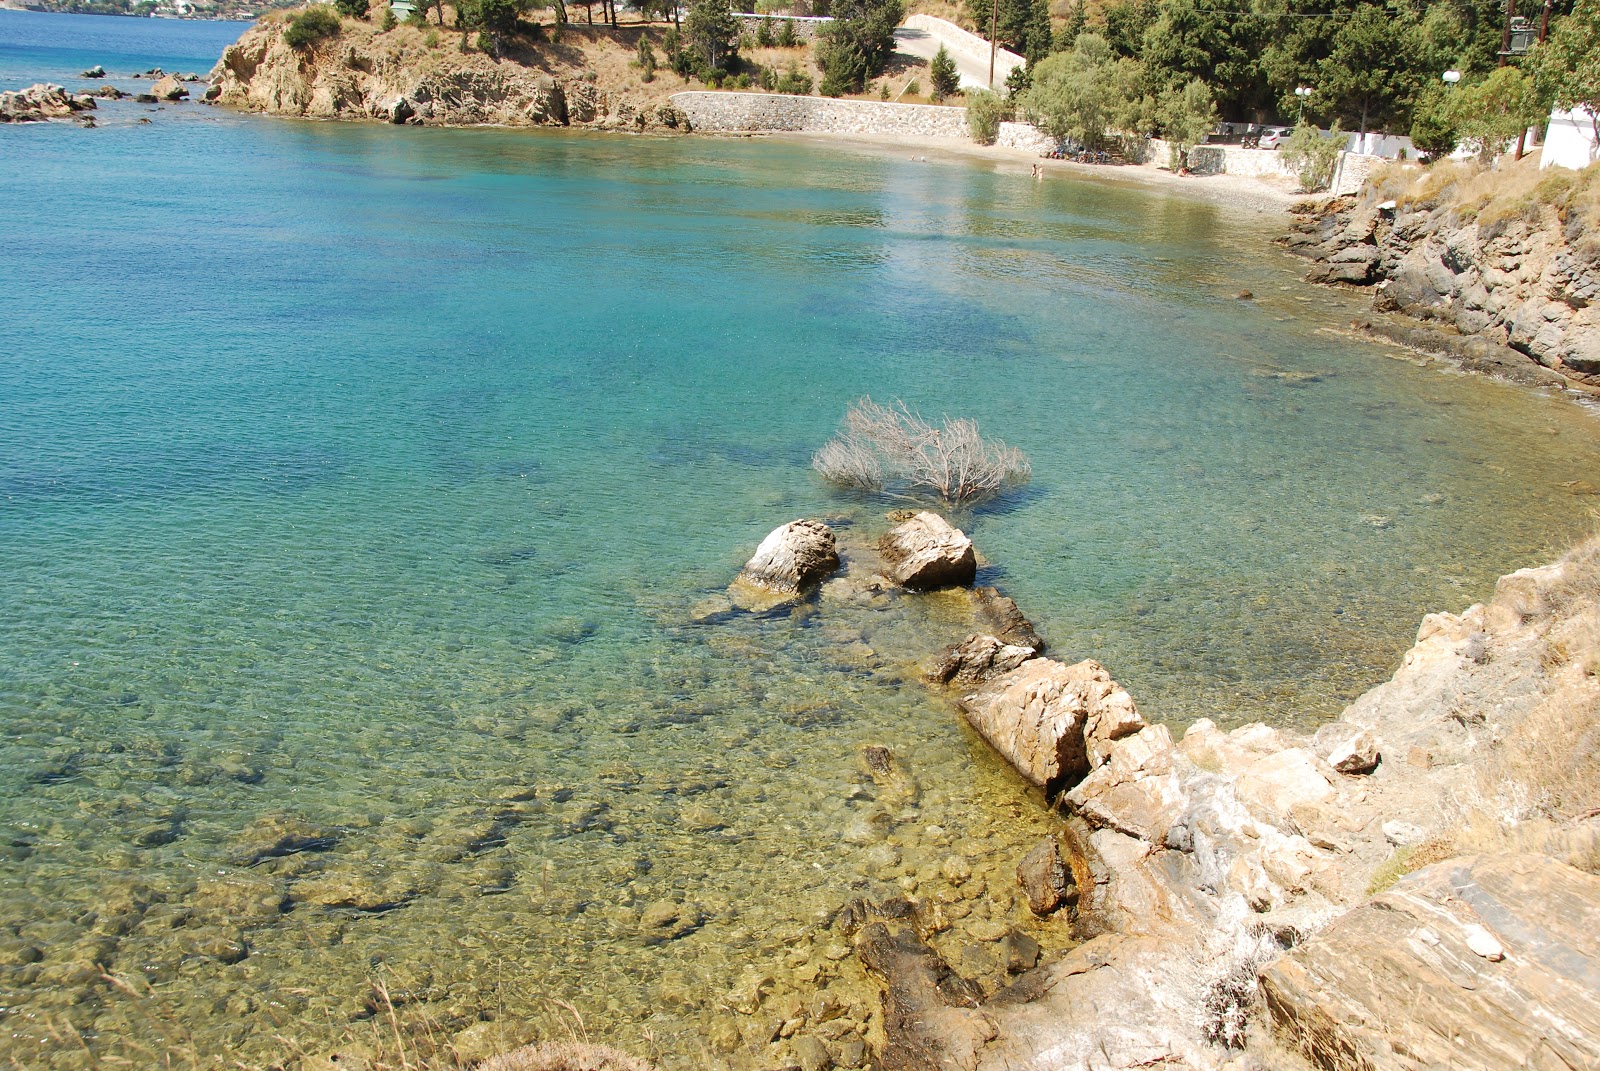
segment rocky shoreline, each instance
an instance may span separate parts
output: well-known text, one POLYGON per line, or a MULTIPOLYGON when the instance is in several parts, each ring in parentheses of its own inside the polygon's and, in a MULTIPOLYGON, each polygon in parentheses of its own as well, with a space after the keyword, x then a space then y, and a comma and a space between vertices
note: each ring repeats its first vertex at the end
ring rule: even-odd
POLYGON ((1289 252, 1313 260, 1307 281, 1356 288, 1372 288, 1373 313, 1355 322, 1357 329, 1456 363, 1465 370, 1490 374, 1525 384, 1600 393, 1600 264, 1577 219, 1562 221, 1552 207, 1532 205, 1512 216, 1482 214, 1439 196, 1417 195, 1392 198, 1370 187, 1360 195, 1298 206, 1291 232, 1281 241, 1289 252))
MULTIPOLYGON (((552 44, 523 55, 500 58, 431 40, 426 32, 405 25, 385 32, 366 24, 348 21, 341 34, 298 50, 288 45, 280 19, 266 18, 226 49, 209 76, 208 101, 249 111, 304 118, 385 121, 397 124, 581 127, 640 132, 682 131, 687 121, 667 99, 666 76, 648 84, 636 78, 627 85, 604 85, 579 48, 552 44)), ((603 42, 624 57, 628 46, 611 41, 603 42)))
MULTIPOLYGON (((852 900, 831 925, 879 988, 879 1011, 856 1049, 779 1024, 772 1056, 808 1071, 869 1064, 889 1071, 1168 1067, 1202 1069, 1596 1066, 1600 1052, 1600 809, 1572 815, 1545 799, 1493 818, 1525 835, 1516 843, 1461 836, 1494 789, 1496 755, 1554 707, 1595 713, 1600 686, 1600 544, 1590 543, 1556 564, 1502 577, 1489 604, 1426 617, 1398 672, 1308 739, 1257 724, 1226 732, 1204 719, 1179 734, 1142 720, 1132 699, 1097 662, 1056 662, 1014 604, 991 589, 971 592, 976 619, 992 623, 929 660, 928 686, 952 691, 972 727, 1053 802, 1061 827, 1018 863, 1017 886, 1035 915, 1063 914, 1081 943, 1020 970, 1039 950, 1006 935, 1009 975, 980 982, 934 945, 948 927, 937 902, 852 900)), ((803 520, 773 531, 734 587, 762 587, 791 609, 817 590, 862 591, 972 584, 970 540, 932 512, 907 516, 879 542, 880 559, 830 579, 840 560, 827 525, 803 520)), ((865 757, 875 779, 892 782, 893 754, 865 757)), ((703 613, 733 612, 733 598, 703 613)))

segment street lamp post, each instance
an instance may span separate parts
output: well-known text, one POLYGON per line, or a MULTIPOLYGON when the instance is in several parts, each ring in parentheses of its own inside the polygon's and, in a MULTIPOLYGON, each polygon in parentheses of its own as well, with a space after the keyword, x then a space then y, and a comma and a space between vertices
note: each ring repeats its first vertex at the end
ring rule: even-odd
POLYGON ((1453 86, 1460 82, 1462 75, 1460 71, 1456 70, 1446 70, 1441 77, 1444 82, 1453 86))
POLYGON ((1294 93, 1299 100, 1299 113, 1297 125, 1303 125, 1304 111, 1305 101, 1311 96, 1313 91, 1311 87, 1300 86, 1295 88, 1294 93))

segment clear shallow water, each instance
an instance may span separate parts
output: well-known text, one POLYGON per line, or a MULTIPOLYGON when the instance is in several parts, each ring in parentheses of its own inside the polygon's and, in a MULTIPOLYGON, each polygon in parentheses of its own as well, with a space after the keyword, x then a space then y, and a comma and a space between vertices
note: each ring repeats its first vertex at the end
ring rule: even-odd
MULTIPOLYGON (((1036 480, 1024 495, 961 521, 1061 656, 1101 658, 1153 717, 1313 723, 1389 672, 1425 610, 1462 607, 1591 525, 1594 498, 1567 493, 1598 470, 1593 416, 1566 402, 1419 368, 1325 330, 1347 320, 1351 299, 1302 286, 1260 229, 1207 206, 1125 189, 793 144, 333 126, 122 104, 101 109, 99 130, 57 125, 0 129, 9 201, 0 229, 0 845, 0 1062, 67 1068, 167 1052, 260 1065, 385 1027, 381 982, 413 1048, 499 1023, 509 1040, 566 1034, 574 1007, 589 1031, 681 1067, 773 1064, 759 1018, 727 1011, 727 994, 751 969, 774 975, 769 1008, 820 983, 853 1004, 868 993, 820 920, 854 894, 905 891, 952 906, 946 952, 961 961, 977 922, 1027 925, 1009 895, 1009 868, 1045 827, 1036 804, 910 675, 960 618, 937 599, 819 608, 791 618, 693 624, 689 608, 724 585, 764 532, 795 515, 841 515, 862 540, 885 528, 883 508, 817 485, 807 459, 861 393, 972 416, 1032 455, 1036 480), (916 803, 867 781, 858 754, 869 742, 891 746, 923 785, 916 803), (644 915, 664 901, 702 925, 667 942, 644 915), (950 856, 969 859, 976 882, 943 877, 950 856)), ((214 26, 97 19, 41 23, 0 11, 0 80, 26 86, 44 25, 62 71, 109 60, 80 30, 115 22, 148 56, 123 66, 205 68, 214 26)))

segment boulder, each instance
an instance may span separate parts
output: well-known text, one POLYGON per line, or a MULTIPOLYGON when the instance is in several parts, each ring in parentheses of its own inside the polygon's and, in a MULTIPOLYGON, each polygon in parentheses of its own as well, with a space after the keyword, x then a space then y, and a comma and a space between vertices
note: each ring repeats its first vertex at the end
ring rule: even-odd
POLYGON ((974 728, 1032 783, 1049 791, 1071 787, 1091 770, 1087 736, 1091 725, 1127 725, 1126 713, 1132 702, 1124 691, 1096 661, 1088 660, 1068 666, 1047 658, 1035 658, 990 681, 960 701, 961 709, 974 728))
POLYGON ((1334 770, 1346 774, 1364 774, 1372 772, 1377 766, 1381 756, 1378 741, 1375 735, 1365 727, 1341 721, 1323 727, 1316 735, 1315 741, 1318 753, 1334 770))
POLYGON ((123 99, 126 95, 116 87, 111 85, 105 85, 96 90, 94 95, 99 98, 115 100, 123 99))
POLYGON ((23 90, 0 93, 0 122, 34 122, 57 118, 67 118, 80 111, 96 108, 93 98, 85 94, 75 95, 69 94, 59 85, 37 83, 23 90))
POLYGON ((1073 877, 1061 855, 1057 841, 1053 836, 1044 839, 1024 857, 1017 869, 1018 882, 1027 898, 1030 910, 1036 915, 1045 916, 1077 897, 1073 877))
POLYGON ((888 566, 889 575, 895 582, 912 589, 926 589, 971 584, 976 574, 976 556, 971 540, 939 515, 923 510, 890 531, 880 540, 880 549, 888 566))
POLYGON ((103 66, 98 64, 80 73, 81 77, 89 79, 98 79, 106 77, 106 72, 103 66))
POLYGON ((874 1065, 886 1069, 929 1071, 974 1067, 984 1046, 996 1036, 994 1024, 978 1007, 984 996, 981 987, 957 974, 908 928, 890 929, 884 922, 871 922, 857 936, 857 951, 863 965, 883 983, 882 1012, 884 1044, 874 1065))
POLYGON ((1263 757, 1249 764, 1238 779, 1236 790, 1241 801, 1253 811, 1274 822, 1287 820, 1296 805, 1321 803, 1335 794, 1332 784, 1316 763, 1314 756, 1305 748, 1290 748, 1263 757))
POLYGON ((1377 1071, 1439 1067, 1506 1068, 1576 1068, 1600 1065, 1600 879, 1540 855, 1457 858, 1422 869, 1366 904, 1351 911, 1265 969, 1259 979, 1272 1019, 1318 1067, 1365 1067, 1377 1071))
POLYGON ((388 121, 393 124, 402 125, 414 117, 416 113, 412 103, 403 96, 399 96, 391 103, 387 110, 388 121))
POLYGON ((151 93, 159 100, 173 102, 181 100, 187 97, 189 92, 186 86, 177 77, 169 75, 160 78, 151 89, 151 93))
POLYGON ((798 519, 774 530, 762 541, 729 590, 730 597, 743 608, 756 609, 793 599, 818 584, 838 568, 840 563, 834 533, 825 523, 807 519, 798 519))
POLYGON ((1155 845, 1162 844, 1184 808, 1185 796, 1174 768, 1174 745, 1166 726, 1145 726, 1137 734, 1115 743, 1106 759, 1064 797, 1069 807, 1096 827, 1110 828, 1155 845))
POLYGON ((1011 671, 1037 655, 1036 648, 1004 643, 992 635, 972 634, 960 643, 950 646, 935 662, 926 676, 932 682, 962 689, 970 689, 992 678, 1011 671))

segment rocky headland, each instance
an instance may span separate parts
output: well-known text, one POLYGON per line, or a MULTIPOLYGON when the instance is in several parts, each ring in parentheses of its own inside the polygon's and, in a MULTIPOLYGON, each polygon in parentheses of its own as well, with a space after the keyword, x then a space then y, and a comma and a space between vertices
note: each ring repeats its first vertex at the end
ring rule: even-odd
POLYGON ((386 31, 362 20, 344 19, 338 34, 296 49, 285 40, 286 18, 269 14, 226 50, 209 76, 208 100, 224 105, 281 116, 437 125, 571 126, 640 131, 668 131, 684 128, 683 116, 666 100, 683 81, 665 71, 648 83, 628 66, 639 28, 615 30, 568 26, 558 41, 519 41, 495 56, 474 48, 462 32, 400 25, 386 31))
MULTIPOLYGON (((961 596, 978 630, 928 658, 923 680, 951 695, 973 728, 1051 802, 1059 826, 1016 863, 1018 910, 1067 922, 1074 939, 1054 950, 999 922, 945 913, 962 902, 960 859, 943 868, 953 895, 849 900, 831 923, 833 941, 877 991, 876 1006, 842 1032, 803 1002, 771 1000, 759 984, 728 1026, 738 1044, 768 1050, 768 1063, 817 1071, 832 1066, 908 1071, 1155 1067, 1242 1071, 1267 1068, 1600 1067, 1600 594, 1600 541, 1591 541, 1555 564, 1502 577, 1489 604, 1427 616, 1397 673, 1310 737, 1256 724, 1226 730, 1205 719, 1181 731, 1144 721, 1133 698, 1098 662, 1055 660, 1015 604, 992 589, 970 589, 971 541, 934 513, 907 515, 876 543, 837 551, 827 526, 803 520, 774 531, 736 584, 767 584, 787 612, 829 613, 897 591, 961 596), (905 562, 934 568, 941 582, 906 585, 905 562), (999 960, 973 951, 998 939, 999 960)), ((887 798, 907 777, 888 748, 869 748, 863 764, 887 798)), ((717 600, 701 614, 737 613, 731 600, 717 600)))
POLYGON ((1453 361, 1466 368, 1523 383, 1600 392, 1600 246, 1595 240, 1597 169, 1539 171, 1532 157, 1494 172, 1471 164, 1440 164, 1425 172, 1401 170, 1377 177, 1357 196, 1301 205, 1285 247, 1316 262, 1306 277, 1313 282, 1373 289, 1373 313, 1356 323, 1362 330, 1453 361))

